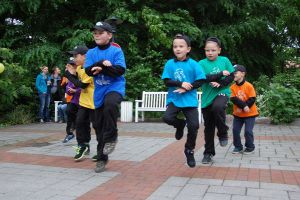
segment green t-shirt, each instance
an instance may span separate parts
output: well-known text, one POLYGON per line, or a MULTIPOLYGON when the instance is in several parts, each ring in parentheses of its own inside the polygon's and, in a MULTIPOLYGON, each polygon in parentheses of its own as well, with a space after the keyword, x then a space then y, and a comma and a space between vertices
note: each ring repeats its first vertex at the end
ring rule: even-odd
MULTIPOLYGON (((199 61, 199 63, 202 67, 206 75, 207 74, 216 74, 225 70, 229 71, 230 73, 234 72, 234 69, 231 63, 227 57, 219 56, 218 56, 216 60, 212 61, 208 60, 207 58, 199 61)), ((219 94, 224 94, 230 97, 230 85, 229 85, 225 87, 216 88, 212 87, 209 83, 204 83, 202 86, 202 94, 201 107, 204 108, 208 107, 219 94)))

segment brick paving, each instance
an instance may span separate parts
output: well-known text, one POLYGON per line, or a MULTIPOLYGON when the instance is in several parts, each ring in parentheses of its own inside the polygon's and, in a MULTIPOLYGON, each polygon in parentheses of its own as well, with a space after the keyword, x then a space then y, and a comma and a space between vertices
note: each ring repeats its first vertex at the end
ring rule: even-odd
MULTIPOLYGON (((94 172, 95 163, 88 158, 81 162, 73 162, 74 152, 72 146, 75 142, 65 145, 61 143, 64 136, 65 124, 45 123, 47 124, 33 124, 22 126, 15 126, 0 129, 0 199, 12 200, 17 199, 46 199, 57 200, 80 199, 85 200, 101 199, 105 200, 115 199, 130 200, 145 199, 150 200, 179 199, 230 200, 244 199, 255 200, 282 199, 293 200, 300 199, 300 126, 279 126, 264 124, 257 124, 254 131, 256 148, 255 155, 231 155, 232 147, 231 139, 227 147, 220 147, 216 140, 216 154, 213 165, 205 165, 201 164, 203 149, 203 125, 201 125, 195 154, 197 166, 192 169, 187 167, 183 151, 185 137, 180 141, 174 140, 174 129, 162 123, 119 123, 119 143, 113 154, 105 172, 98 174, 94 172)), ((96 146, 95 136, 92 136, 90 157, 94 155, 96 146)))

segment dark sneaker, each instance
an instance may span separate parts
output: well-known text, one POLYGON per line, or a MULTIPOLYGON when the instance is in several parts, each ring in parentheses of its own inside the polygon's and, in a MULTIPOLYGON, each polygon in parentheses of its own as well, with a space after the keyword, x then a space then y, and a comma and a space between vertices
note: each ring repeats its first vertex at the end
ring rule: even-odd
POLYGON ((115 149, 117 143, 117 139, 116 141, 110 142, 105 143, 103 150, 103 153, 104 155, 108 155, 112 153, 115 149))
POLYGON ((194 152, 193 150, 185 149, 184 153, 185 153, 186 158, 188 166, 192 168, 196 166, 196 162, 194 156, 194 152))
POLYGON ((202 160, 202 164, 208 164, 212 163, 212 155, 208 154, 204 154, 204 156, 202 160))
POLYGON ((92 161, 97 162, 98 161, 98 157, 99 156, 95 155, 92 157, 92 161))
POLYGON ((63 143, 66 143, 73 139, 75 137, 74 134, 67 134, 63 141, 63 143))
POLYGON ((232 154, 236 154, 243 153, 243 149, 242 149, 235 147, 232 152, 232 154))
POLYGON ((74 160, 77 161, 78 161, 82 160, 85 156, 85 154, 88 149, 88 147, 86 146, 79 146, 75 149, 76 151, 76 155, 74 156, 74 160))
POLYGON ((98 160, 100 161, 97 161, 96 165, 95 172, 98 173, 105 171, 105 167, 108 162, 109 161, 98 160))
POLYGON ((183 137, 184 131, 184 130, 186 123, 185 121, 182 121, 182 125, 181 123, 180 127, 178 127, 175 134, 175 138, 178 140, 179 140, 183 137))
POLYGON ((87 152, 86 150, 85 155, 89 155, 90 153, 90 145, 86 145, 87 149, 87 152))
POLYGON ((227 146, 228 142, 228 138, 224 138, 226 139, 219 139, 220 146, 223 147, 227 146))
POLYGON ((243 151, 243 154, 249 155, 247 154, 253 154, 254 153, 254 149, 251 149, 247 148, 243 151))

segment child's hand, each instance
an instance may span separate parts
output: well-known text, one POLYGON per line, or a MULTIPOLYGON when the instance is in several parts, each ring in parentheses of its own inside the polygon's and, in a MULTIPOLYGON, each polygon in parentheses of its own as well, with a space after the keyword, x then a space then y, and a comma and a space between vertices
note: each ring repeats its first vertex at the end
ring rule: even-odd
POLYGON ((210 82, 210 84, 211 86, 216 88, 220 87, 220 84, 216 82, 210 82))
POLYGON ((104 60, 102 64, 105 66, 110 67, 112 66, 111 62, 107 60, 104 60))
POLYGON ((237 113, 241 113, 242 111, 242 109, 238 108, 237 109, 237 113))
POLYGON ((186 92, 186 90, 182 88, 179 88, 177 89, 172 92, 177 93, 181 94, 186 92))
POLYGON ((189 83, 187 82, 183 82, 181 86, 182 87, 186 90, 190 90, 194 87, 189 83))
POLYGON ((245 106, 243 110, 245 111, 243 112, 249 112, 250 110, 248 106, 247 106, 246 107, 245 106))
POLYGON ((94 66, 91 70, 93 73, 93 75, 97 75, 98 74, 102 71, 102 67, 101 67, 96 66, 95 68, 94 66))
POLYGON ((71 88, 70 89, 69 87, 68 92, 73 93, 77 92, 76 91, 75 89, 71 88))
POLYGON ((230 74, 230 72, 226 70, 225 70, 221 73, 223 73, 223 76, 229 76, 230 74))

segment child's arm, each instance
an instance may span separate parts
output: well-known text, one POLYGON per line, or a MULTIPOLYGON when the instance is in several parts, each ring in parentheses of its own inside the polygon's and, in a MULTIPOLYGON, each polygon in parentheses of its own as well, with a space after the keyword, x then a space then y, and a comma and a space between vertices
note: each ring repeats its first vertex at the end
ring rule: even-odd
POLYGON ((256 97, 250 97, 246 102, 246 103, 249 108, 252 107, 256 100, 256 97))
POLYGON ((77 87, 84 89, 90 84, 88 83, 84 83, 79 80, 78 77, 72 74, 68 71, 67 72, 66 70, 65 75, 68 79, 70 81, 77 87))
POLYGON ((234 73, 230 73, 230 75, 226 76, 224 79, 217 81, 220 85, 219 87, 223 87, 227 86, 232 83, 232 82, 234 79, 234 73))
POLYGON ((235 97, 230 97, 230 99, 233 103, 234 104, 240 108, 243 109, 247 106, 246 102, 243 101, 238 98, 239 97, 233 96, 235 97))

